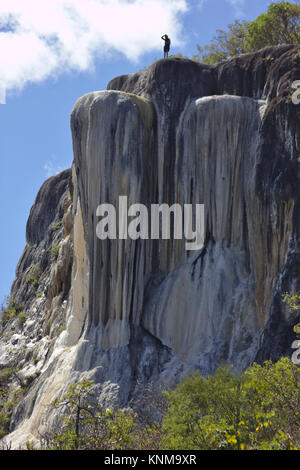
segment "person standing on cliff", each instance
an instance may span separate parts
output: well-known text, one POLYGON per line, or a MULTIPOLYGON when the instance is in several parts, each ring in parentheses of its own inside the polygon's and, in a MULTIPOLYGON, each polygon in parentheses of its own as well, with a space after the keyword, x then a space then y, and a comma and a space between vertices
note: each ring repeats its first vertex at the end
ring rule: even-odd
POLYGON ((164 35, 160 38, 165 41, 164 50, 164 58, 167 58, 168 56, 169 51, 170 49, 170 45, 171 41, 167 34, 164 35))

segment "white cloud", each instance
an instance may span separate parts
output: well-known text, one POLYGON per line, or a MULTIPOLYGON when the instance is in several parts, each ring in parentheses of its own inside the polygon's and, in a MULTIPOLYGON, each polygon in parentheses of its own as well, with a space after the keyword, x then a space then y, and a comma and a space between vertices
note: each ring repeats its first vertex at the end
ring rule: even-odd
POLYGON ((233 8, 234 9, 234 13, 236 18, 241 18, 245 16, 245 14, 243 10, 243 7, 245 3, 245 0, 227 0, 233 8))
POLYGON ((189 0, 189 4, 190 8, 193 8, 197 10, 201 10, 206 2, 208 1, 206 0, 189 0))
POLYGON ((6 104, 6 89, 4 85, 0 82, 0 104, 6 104))
POLYGON ((57 174, 61 172, 67 168, 71 168, 71 161, 69 164, 65 164, 64 167, 58 160, 57 156, 54 154, 52 154, 49 159, 44 165, 43 167, 45 171, 46 175, 47 179, 48 178, 57 174))
POLYGON ((28 82, 39 82, 52 75, 68 70, 87 70, 92 68, 95 58, 107 56, 115 50, 121 52, 129 59, 135 61, 144 53, 162 47, 161 35, 167 32, 172 39, 172 45, 181 45, 181 26, 178 15, 187 11, 187 0, 25 0, 11 0, 0 3, 0 82, 6 89, 21 88, 28 82))

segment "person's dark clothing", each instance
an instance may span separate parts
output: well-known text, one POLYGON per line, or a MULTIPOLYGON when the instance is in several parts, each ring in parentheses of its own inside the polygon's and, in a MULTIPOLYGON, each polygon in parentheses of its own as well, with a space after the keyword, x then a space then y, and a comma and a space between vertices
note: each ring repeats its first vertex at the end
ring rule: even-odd
POLYGON ((170 45, 171 41, 169 37, 167 35, 163 35, 161 39, 163 39, 165 41, 164 50, 164 55, 167 56, 170 49, 170 45))
POLYGON ((169 52, 170 48, 170 40, 168 37, 166 40, 165 38, 165 43, 164 50, 165 52, 169 52))

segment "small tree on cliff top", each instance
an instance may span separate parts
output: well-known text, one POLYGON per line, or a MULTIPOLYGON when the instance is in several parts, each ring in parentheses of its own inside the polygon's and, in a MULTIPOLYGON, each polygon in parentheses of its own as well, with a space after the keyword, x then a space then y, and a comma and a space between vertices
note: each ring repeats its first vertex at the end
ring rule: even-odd
POLYGON ((235 23, 228 25, 228 30, 218 30, 216 35, 213 39, 210 44, 203 47, 197 46, 199 54, 193 58, 205 63, 212 64, 226 60, 236 55, 243 53, 255 51, 267 46, 286 44, 300 44, 300 7, 299 2, 295 3, 280 1, 269 6, 267 12, 260 15, 253 22, 241 21, 235 21, 235 23))

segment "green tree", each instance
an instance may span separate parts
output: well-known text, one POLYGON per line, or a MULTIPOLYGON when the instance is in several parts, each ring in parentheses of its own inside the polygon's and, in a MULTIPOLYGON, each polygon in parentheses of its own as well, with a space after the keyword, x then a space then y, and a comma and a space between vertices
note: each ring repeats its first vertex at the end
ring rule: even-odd
POLYGON ((228 30, 217 30, 217 34, 213 38, 210 44, 203 47, 197 45, 198 54, 193 57, 194 60, 197 60, 207 64, 213 64, 224 61, 231 57, 245 52, 245 47, 244 45, 249 23, 245 21, 240 22, 236 19, 235 23, 228 25, 228 30))
POLYGON ((193 59, 209 64, 213 64, 224 61, 232 57, 243 53, 250 52, 269 46, 283 44, 300 44, 300 6, 294 3, 282 1, 269 5, 267 12, 262 14, 256 19, 250 22, 236 20, 234 24, 229 24, 227 30, 217 30, 217 34, 212 40, 210 44, 203 47, 197 45, 198 53, 193 59))
POLYGON ((5 299, 5 305, 2 304, 0 314, 0 327, 1 325, 5 326, 10 320, 17 318, 19 318, 19 323, 20 325, 25 322, 23 321, 25 317, 26 320, 26 316, 23 311, 24 307, 24 303, 17 303, 11 296, 7 296, 5 299))
POLYGON ((93 381, 84 379, 79 382, 72 384, 69 388, 67 393, 60 399, 55 400, 51 405, 52 410, 61 408, 64 412, 54 430, 49 430, 43 438, 43 445, 50 449, 59 450, 78 450, 82 449, 89 450, 110 450, 108 449, 121 450, 130 449, 134 444, 134 440, 136 436, 135 429, 135 417, 132 413, 121 410, 115 410, 111 408, 106 409, 97 402, 93 390, 93 381))
POLYGON ((250 51, 257 50, 266 46, 282 44, 299 44, 300 40, 300 6, 289 2, 282 1, 278 3, 273 3, 269 6, 266 14, 262 14, 255 20, 249 23, 248 28, 248 32, 245 38, 245 50, 250 51))
POLYGON ((26 385, 22 379, 18 374, 18 367, 11 367, 9 368, 4 368, 0 370, 0 439, 4 436, 9 433, 10 424, 12 415, 14 409, 25 394, 27 390, 26 385))
POLYGON ((87 425, 91 416, 94 416, 93 408, 90 402, 94 394, 92 390, 93 382, 84 379, 81 382, 72 384, 69 388, 67 394, 64 395, 61 400, 56 400, 50 405, 54 408, 65 408, 65 413, 62 418, 63 425, 61 428, 59 433, 54 433, 54 443, 59 447, 61 446, 67 449, 78 449, 82 440, 82 428, 87 425))
POLYGON ((265 362, 263 366, 255 364, 245 372, 248 382, 249 389, 253 391, 253 407, 258 413, 267 418, 268 427, 272 430, 280 430, 288 436, 293 436, 293 440, 299 442, 300 436, 299 432, 300 426, 300 369, 295 366, 289 358, 283 358, 275 364, 270 361, 265 362))
POLYGON ((161 445, 162 449, 178 449, 203 450, 228 448, 233 449, 239 449, 241 445, 240 437, 241 429, 248 411, 248 405, 245 398, 244 377, 237 377, 228 367, 219 367, 216 372, 215 376, 202 377, 198 372, 187 378, 173 391, 165 392, 170 406, 163 422, 163 437, 161 445))
POLYGON ((285 358, 275 364, 268 362, 261 366, 255 364, 243 374, 238 375, 225 366, 217 368, 215 376, 202 377, 197 373, 183 380, 175 390, 166 392, 169 407, 163 422, 163 438, 161 442, 161 449, 187 449, 191 450, 226 449, 234 450, 255 449, 296 449, 296 444, 300 442, 299 430, 300 390, 300 372, 289 359, 285 358))

